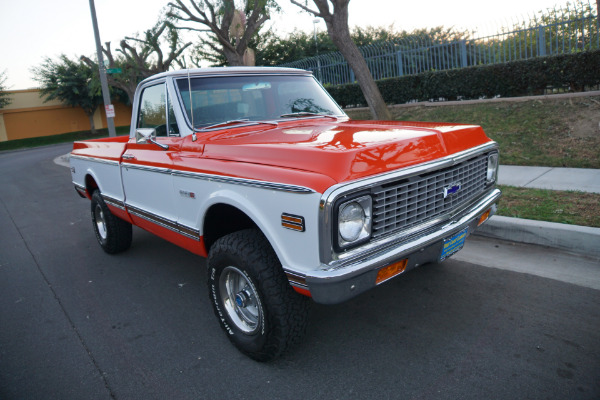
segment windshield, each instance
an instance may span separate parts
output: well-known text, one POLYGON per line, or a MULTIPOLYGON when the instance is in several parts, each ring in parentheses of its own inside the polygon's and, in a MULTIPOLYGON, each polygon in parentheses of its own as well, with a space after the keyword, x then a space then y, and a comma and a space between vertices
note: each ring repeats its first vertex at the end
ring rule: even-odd
POLYGON ((292 114, 299 116, 331 115, 342 117, 344 113, 312 76, 273 75, 271 76, 240 76, 191 78, 189 82, 187 78, 178 79, 177 84, 189 121, 194 123, 194 128, 200 128, 228 121, 238 121, 242 120, 255 121, 270 121, 285 118, 292 114), (193 119, 191 113, 193 107, 193 119))

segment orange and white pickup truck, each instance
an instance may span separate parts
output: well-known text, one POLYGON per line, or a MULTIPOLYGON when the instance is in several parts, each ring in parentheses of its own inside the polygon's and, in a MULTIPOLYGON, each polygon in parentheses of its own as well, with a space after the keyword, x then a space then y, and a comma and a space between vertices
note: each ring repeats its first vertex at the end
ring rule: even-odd
POLYGON ((140 82, 134 99, 130 136, 75 142, 70 158, 72 179, 78 194, 91 200, 91 217, 98 242, 108 254, 127 250, 132 242, 132 225, 136 225, 207 259, 208 294, 220 325, 240 351, 261 362, 278 356, 304 334, 311 297, 317 303, 332 304, 342 302, 425 263, 442 261, 461 249, 467 236, 494 214, 501 192, 495 187, 498 163, 498 147, 479 126, 442 123, 350 120, 309 71, 292 69, 244 67, 185 70, 159 74, 140 82))

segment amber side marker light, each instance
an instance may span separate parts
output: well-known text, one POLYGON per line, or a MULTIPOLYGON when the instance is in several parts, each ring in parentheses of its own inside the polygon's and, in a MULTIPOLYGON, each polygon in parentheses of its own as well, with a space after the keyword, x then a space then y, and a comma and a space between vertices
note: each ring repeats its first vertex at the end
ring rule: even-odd
POLYGON ((478 222, 478 226, 479 226, 485 222, 489 217, 490 215, 491 209, 488 209, 480 218, 478 222))
POLYGON ((291 214, 283 213, 281 217, 281 223, 283 227, 288 229, 295 230, 301 232, 305 232, 305 222, 303 217, 291 214))
POLYGON ((378 272, 375 284, 379 284, 403 272, 406 268, 407 263, 408 259, 404 259, 400 261, 381 268, 378 272))

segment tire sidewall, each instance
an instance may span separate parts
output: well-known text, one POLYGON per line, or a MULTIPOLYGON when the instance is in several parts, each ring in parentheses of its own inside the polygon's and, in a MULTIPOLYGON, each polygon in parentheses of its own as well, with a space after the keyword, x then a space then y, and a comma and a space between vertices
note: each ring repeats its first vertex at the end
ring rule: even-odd
POLYGON ((214 307, 215 313, 223 330, 226 332, 232 342, 241 350, 246 353, 251 354, 260 353, 264 347, 267 340, 268 331, 268 312, 265 306, 264 298, 258 284, 258 280, 254 277, 252 271, 240 257, 232 254, 226 254, 220 253, 211 258, 211 263, 208 271, 209 295, 214 307), (220 278, 225 268, 231 266, 242 272, 257 295, 256 299, 257 305, 260 309, 259 329, 256 333, 250 334, 246 333, 239 329, 231 319, 223 304, 221 299, 220 278))
POLYGON ((99 192, 100 191, 95 191, 92 196, 91 209, 91 216, 95 235, 101 247, 105 249, 112 234, 110 225, 107 220, 108 216, 110 215, 110 211, 104 202, 99 192), (102 238, 99 232, 97 224, 95 210, 98 205, 104 214, 106 230, 106 239, 102 238))

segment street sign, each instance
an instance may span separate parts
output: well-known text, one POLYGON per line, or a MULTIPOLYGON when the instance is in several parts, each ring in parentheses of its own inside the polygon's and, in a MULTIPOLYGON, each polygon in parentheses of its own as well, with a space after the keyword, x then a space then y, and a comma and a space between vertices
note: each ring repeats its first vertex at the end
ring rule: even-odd
POLYGON ((115 113, 114 106, 111 104, 107 105, 105 105, 105 110, 107 118, 115 118, 115 113))
POLYGON ((106 72, 108 74, 118 74, 122 73, 122 69, 120 68, 109 68, 111 69, 107 69, 106 72))

